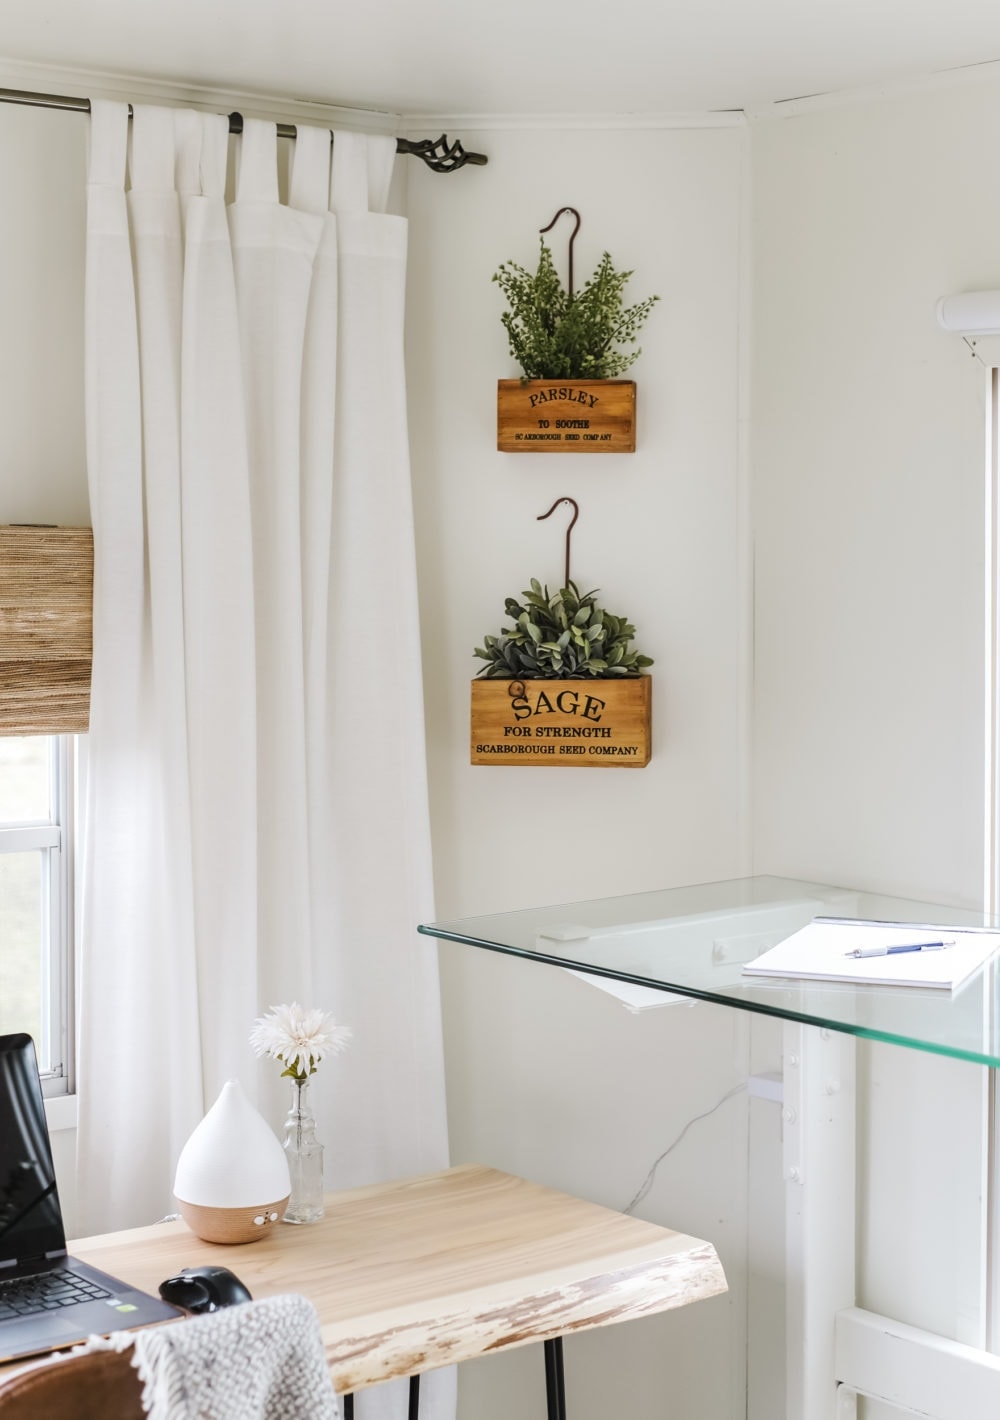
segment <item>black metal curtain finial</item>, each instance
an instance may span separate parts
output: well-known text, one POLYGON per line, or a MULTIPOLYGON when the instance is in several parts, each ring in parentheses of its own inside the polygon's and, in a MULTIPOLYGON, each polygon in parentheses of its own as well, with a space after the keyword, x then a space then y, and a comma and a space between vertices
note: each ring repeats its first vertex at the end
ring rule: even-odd
POLYGON ((568 586, 570 581, 570 547, 572 530, 579 516, 579 506, 573 498, 566 496, 562 496, 555 501, 546 513, 538 516, 535 520, 543 520, 549 517, 562 502, 571 505, 574 511, 566 531, 565 542, 565 573, 564 586, 568 586))
POLYGON ((564 214, 571 214, 576 218, 575 225, 568 242, 568 283, 567 288, 569 297, 572 298, 574 289, 573 268, 573 244, 581 224, 581 217, 578 211, 573 207, 565 206, 557 210, 556 214, 548 225, 539 230, 542 235, 552 230, 559 218, 564 214))
POLYGON ((465 151, 461 142, 457 139, 449 145, 446 134, 442 134, 437 140, 424 139, 420 140, 397 139, 397 152, 417 156, 434 172, 441 173, 456 171, 467 164, 479 166, 486 165, 488 160, 486 155, 465 151))

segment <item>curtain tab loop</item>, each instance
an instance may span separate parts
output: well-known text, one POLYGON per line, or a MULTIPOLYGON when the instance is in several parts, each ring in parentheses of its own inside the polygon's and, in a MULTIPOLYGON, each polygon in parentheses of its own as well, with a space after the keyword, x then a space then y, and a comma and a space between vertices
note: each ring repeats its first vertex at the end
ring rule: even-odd
POLYGON ((173 191, 175 187, 175 111, 157 106, 135 105, 133 109, 131 155, 130 162, 131 186, 133 190, 165 189, 173 191))
POLYGON ((396 155, 396 141, 394 137, 382 135, 368 135, 367 140, 368 197, 368 209, 374 213, 384 213, 387 206, 390 186, 396 155))
POLYGON ((331 130, 298 124, 296 128, 296 136, 293 149, 289 189, 289 205, 298 210, 318 214, 325 214, 330 206, 331 130))
POLYGON ((236 182, 236 198, 238 202, 259 202, 278 204, 277 154, 277 128, 275 123, 245 118, 241 137, 236 182))
POLYGON ((229 119, 224 115, 207 115, 203 116, 200 170, 201 192, 205 197, 224 199, 226 181, 229 135, 229 119))
POLYGON ((176 153, 176 183, 178 194, 183 198, 201 195, 200 163, 202 140, 203 115, 193 110, 178 109, 174 112, 176 153))
POLYGON ((93 99, 90 102, 90 136, 88 181, 91 185, 124 188, 129 121, 129 104, 93 99))
POLYGON ((339 214, 368 212, 368 200, 367 139, 365 135, 353 132, 336 130, 333 136, 333 145, 331 191, 331 210, 339 214))

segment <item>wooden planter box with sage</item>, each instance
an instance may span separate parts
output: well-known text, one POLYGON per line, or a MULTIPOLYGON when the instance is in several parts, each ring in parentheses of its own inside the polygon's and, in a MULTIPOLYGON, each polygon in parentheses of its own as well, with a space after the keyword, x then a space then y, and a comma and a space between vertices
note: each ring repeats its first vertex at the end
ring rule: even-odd
POLYGON ((644 767, 651 757, 651 677, 644 675, 638 677, 567 679, 507 679, 473 680, 471 686, 471 763, 475 765, 567 765, 579 767, 644 767))
POLYGON ((651 680, 644 670, 654 662, 631 647, 635 629, 626 617, 613 614, 598 604, 596 590, 581 596, 569 573, 567 550, 566 585, 552 593, 534 577, 521 599, 506 597, 505 613, 511 625, 486 638, 473 654, 487 665, 471 685, 471 763, 478 764, 573 765, 591 767, 643 767, 650 761, 651 680))

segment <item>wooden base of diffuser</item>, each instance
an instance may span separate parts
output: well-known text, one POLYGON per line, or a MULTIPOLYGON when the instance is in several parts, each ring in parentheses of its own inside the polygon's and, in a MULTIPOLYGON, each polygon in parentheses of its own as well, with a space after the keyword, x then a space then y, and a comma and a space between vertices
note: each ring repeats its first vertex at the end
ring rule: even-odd
POLYGON ((217 1208, 190 1204, 178 1199, 179 1210, 186 1224, 197 1237, 204 1241, 222 1244, 238 1244, 252 1242, 267 1233, 281 1219, 289 1200, 289 1194, 280 1200, 255 1208, 217 1208))

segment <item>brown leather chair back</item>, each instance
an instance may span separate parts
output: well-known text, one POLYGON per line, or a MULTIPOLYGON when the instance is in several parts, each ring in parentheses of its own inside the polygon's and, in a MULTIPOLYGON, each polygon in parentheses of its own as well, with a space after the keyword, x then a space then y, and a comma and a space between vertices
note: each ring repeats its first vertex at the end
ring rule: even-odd
POLYGON ((144 1413, 141 1401, 142 1384, 132 1364, 130 1350, 124 1353, 108 1351, 53 1361, 16 1373, 4 1381, 0 1372, 0 1420, 143 1420, 144 1413))

